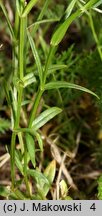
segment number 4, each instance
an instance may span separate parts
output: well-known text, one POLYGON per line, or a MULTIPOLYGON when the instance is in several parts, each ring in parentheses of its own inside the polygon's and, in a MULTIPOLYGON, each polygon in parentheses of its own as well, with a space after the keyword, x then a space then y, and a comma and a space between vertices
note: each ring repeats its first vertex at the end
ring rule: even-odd
POLYGON ((93 203, 90 208, 91 210, 95 211, 96 210, 95 203, 93 203))

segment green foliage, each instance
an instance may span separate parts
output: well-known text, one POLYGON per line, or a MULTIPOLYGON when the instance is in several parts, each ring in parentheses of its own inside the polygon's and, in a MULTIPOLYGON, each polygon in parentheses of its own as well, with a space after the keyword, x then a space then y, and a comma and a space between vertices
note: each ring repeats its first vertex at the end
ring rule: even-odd
POLYGON ((99 200, 102 200, 102 176, 100 176, 98 180, 98 196, 99 200))
MULTIPOLYGON (((96 0, 90 0, 89 2, 85 4, 82 8, 82 10, 79 9, 69 17, 69 10, 71 14, 71 12, 74 6, 74 4, 70 3, 70 10, 69 8, 67 9, 68 11, 68 15, 66 15, 66 19, 58 28, 55 32, 53 36, 52 35, 51 43, 53 46, 57 46, 62 40, 67 30, 71 24, 77 17, 81 16, 84 11, 89 9, 94 6, 94 4, 98 1, 96 0)), ((66 12, 67 14, 67 10, 66 12)))
MULTIPOLYGON (((14 7, 13 15, 15 17, 13 26, 6 9, 2 1, 0 0, 0 6, 6 20, 9 31, 10 41, 12 48, 12 71, 11 78, 9 74, 8 80, 3 80, 3 84, 8 105, 11 111, 10 115, 11 119, 11 123, 12 133, 10 149, 11 176, 12 184, 9 191, 4 188, 0 188, 0 194, 11 199, 13 198, 18 199, 47 199, 47 196, 51 189, 56 173, 56 164, 55 160, 48 164, 45 169, 39 169, 40 163, 37 154, 38 151, 40 157, 44 150, 43 136, 42 135, 41 128, 43 127, 56 116, 62 112, 62 109, 56 106, 49 107, 46 103, 46 99, 42 106, 41 99, 50 89, 54 89, 55 93, 57 92, 59 97, 57 98, 56 103, 60 99, 58 106, 65 107, 61 95, 60 88, 67 88, 69 93, 72 89, 79 90, 99 98, 97 94, 92 91, 94 91, 93 86, 96 86, 91 82, 92 86, 90 90, 80 85, 74 83, 76 80, 78 72, 81 74, 82 68, 86 66, 87 72, 87 77, 92 71, 91 67, 89 70, 88 60, 90 63, 90 68, 93 63, 87 56, 82 61, 78 59, 81 55, 75 57, 73 52, 74 46, 72 46, 66 51, 59 55, 54 53, 58 52, 56 48, 63 39, 72 22, 77 20, 81 16, 88 10, 94 9, 98 4, 99 7, 100 2, 96 0, 90 0, 85 3, 83 2, 78 4, 76 0, 71 1, 64 12, 64 6, 58 6, 63 13, 60 15, 56 10, 49 15, 48 12, 48 5, 51 12, 52 10, 50 5, 50 1, 39 2, 36 0, 31 0, 27 3, 23 0, 16 0, 14 7), (49 27, 50 22, 58 21, 58 25, 57 29, 52 36, 49 45, 47 43, 44 39, 45 34, 49 27), (34 23, 29 26, 29 22, 31 11, 35 5, 38 7, 38 16, 34 23), (20 181, 18 182, 15 177, 16 166, 20 173, 20 181), (26 93, 32 87, 33 101, 26 93), (49 24, 44 29, 40 36, 39 35, 42 30, 40 26, 44 23, 49 24), (20 187, 23 182, 26 188, 26 192, 22 191, 20 187), (31 108, 29 114, 27 107, 28 103, 31 108), (39 42, 43 49, 44 55, 39 47, 39 42), (32 180, 35 184, 34 189, 32 189, 32 180), (19 149, 17 146, 17 137, 19 142, 19 149), (41 10, 39 13, 39 6, 41 10), (58 55, 57 60, 55 57, 58 55), (10 79, 9 83, 6 82, 10 79)), ((61 199, 71 199, 67 194, 68 192, 68 188, 66 183, 64 180, 60 182, 61 190, 61 199)), ((62 122, 68 130, 71 141, 74 143, 73 134, 73 125, 69 124, 69 120, 64 118, 62 122)), ((0 132, 3 133, 10 128, 10 124, 7 120, 0 118, 0 132)), ((92 32, 97 43, 96 35, 91 21, 92 32)), ((97 48, 101 57, 100 49, 97 48)), ((3 75, 7 72, 3 71, 3 75)), ((46 135, 45 133, 44 140, 46 135)))
POLYGON ((47 90, 61 88, 70 88, 71 90, 71 88, 80 90, 91 94, 95 96, 99 99, 99 98, 96 94, 85 88, 81 86, 74 84, 63 81, 64 82, 60 81, 56 81, 58 82, 51 82, 45 85, 45 89, 47 90))
POLYGON ((0 133, 5 133, 6 131, 10 129, 10 121, 3 118, 0 118, 0 133))
POLYGON ((26 142, 29 155, 32 163, 34 167, 36 166, 35 157, 35 145, 33 137, 29 134, 27 132, 25 139, 26 137, 26 142))
POLYGON ((0 186, 0 195, 3 197, 8 197, 8 196, 10 192, 6 187, 2 186, 0 186))
POLYGON ((44 125, 50 120, 57 115, 62 111, 61 109, 57 107, 52 107, 54 108, 50 108, 46 110, 37 117, 32 123, 32 127, 34 130, 35 132, 37 130, 44 125))

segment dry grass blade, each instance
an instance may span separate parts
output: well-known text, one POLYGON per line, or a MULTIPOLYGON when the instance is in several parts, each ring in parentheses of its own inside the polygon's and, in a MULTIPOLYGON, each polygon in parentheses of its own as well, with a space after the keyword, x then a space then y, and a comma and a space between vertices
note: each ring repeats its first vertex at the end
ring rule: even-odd
POLYGON ((64 163, 62 163, 63 160, 58 147, 57 147, 55 143, 56 142, 56 138, 54 141, 50 138, 52 136, 48 137, 45 137, 43 134, 43 138, 46 139, 47 143, 49 144, 51 148, 51 152, 53 157, 61 167, 62 171, 64 175, 67 180, 69 186, 70 185, 73 189, 77 190, 77 188, 74 182, 73 181, 73 180, 64 163))
POLYGON ((4 155, 0 157, 0 162, 1 160, 0 165, 0 169, 10 158, 10 157, 9 153, 8 153, 4 154, 4 155))

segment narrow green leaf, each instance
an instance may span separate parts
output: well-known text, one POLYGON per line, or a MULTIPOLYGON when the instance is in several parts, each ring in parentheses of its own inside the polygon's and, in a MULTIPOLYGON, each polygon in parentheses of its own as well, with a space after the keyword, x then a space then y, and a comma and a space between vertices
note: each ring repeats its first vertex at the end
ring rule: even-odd
POLYGON ((48 69, 48 75, 58 70, 60 70, 68 68, 68 66, 63 64, 61 65, 51 65, 48 69))
POLYGON ((31 176, 38 182, 40 181, 44 183, 49 184, 49 182, 47 178, 39 171, 37 170, 29 169, 27 172, 27 174, 31 176))
POLYGON ((42 76, 43 70, 42 72, 42 67, 39 56, 37 50, 35 46, 35 44, 32 37, 31 36, 29 32, 30 31, 27 31, 28 37, 32 51, 33 55, 35 59, 38 70, 40 82, 42 83, 42 76))
POLYGON ((78 1, 76 0, 72 0, 68 7, 67 8, 65 12, 66 15, 65 16, 66 19, 69 17, 74 7, 76 2, 78 1))
POLYGON ((46 23, 55 22, 59 21, 59 18, 54 18, 52 19, 46 19, 37 21, 29 26, 28 25, 28 29, 34 26, 46 23))
POLYGON ((10 121, 6 119, 0 117, 0 133, 6 134, 5 133, 6 131, 10 129, 11 125, 10 121))
POLYGON ((24 100, 21 105, 24 106, 30 103, 34 103, 33 102, 32 100, 24 100))
POLYGON ((30 135, 35 135, 34 132, 34 130, 30 128, 19 128, 12 130, 17 133, 18 132, 26 132, 32 134, 30 135))
POLYGON ((32 129, 33 127, 35 132, 37 130, 45 124, 54 117, 59 114, 62 110, 60 108, 56 107, 51 107, 53 108, 50 108, 41 113, 33 122, 32 125, 32 129))
POLYGON ((21 4, 20 0, 16 0, 16 8, 19 15, 20 17, 21 13, 21 7, 20 4, 21 6, 20 2, 21 4))
POLYGON ((75 19, 81 15, 82 15, 82 13, 89 9, 93 6, 94 6, 94 4, 99 0, 90 0, 89 2, 84 5, 81 9, 79 9, 64 21, 58 28, 53 35, 51 41, 51 45, 56 46, 60 43, 64 36, 67 30, 71 24, 75 19))
POLYGON ((12 113, 13 117, 12 115, 13 119, 12 118, 13 122, 16 118, 17 105, 16 101, 17 102, 15 99, 13 90, 12 89, 10 85, 9 89, 6 85, 6 82, 5 84, 5 89, 6 95, 8 102, 12 109, 12 113))
POLYGON ((22 17, 26 17, 34 6, 38 0, 30 0, 30 1, 25 8, 23 12, 22 17))
POLYGON ((3 12, 6 19, 6 21, 8 25, 9 30, 14 41, 16 40, 15 37, 13 29, 8 16, 6 9, 3 3, 2 4, 2 0, 0 0, 0 6, 3 12))
POLYGON ((30 73, 28 74, 21 79, 17 78, 19 77, 14 77, 13 80, 14 85, 17 89, 18 91, 21 85, 22 88, 24 88, 29 85, 35 82, 36 82, 36 77, 35 79, 34 73, 30 73))
POLYGON ((22 80, 15 76, 13 79, 13 83, 17 90, 19 90, 20 87, 24 88, 24 84, 23 80, 22 80))
POLYGON ((23 175, 24 174, 23 171, 23 167, 18 153, 16 149, 15 154, 15 162, 17 167, 20 171, 22 174, 23 175))
POLYGON ((19 15, 20 17, 22 13, 25 5, 25 0, 16 0, 16 7, 19 15))
POLYGON ((29 199, 25 196, 26 195, 19 190, 17 188, 15 191, 14 190, 12 195, 16 195, 16 197, 20 200, 25 200, 29 199))
POLYGON ((43 141, 40 134, 36 132, 35 131, 35 135, 39 145, 41 151, 43 152, 43 141))
MULTIPOLYGON (((70 63, 69 65, 61 64, 58 65, 56 64, 51 65, 48 69, 48 71, 47 75, 48 75, 58 70, 66 69, 72 64, 70 63)), ((34 75, 38 76, 38 70, 35 70, 33 66, 31 69, 34 70, 34 75)), ((44 70, 44 67, 41 69, 44 70)), ((29 72, 29 71, 28 70, 28 72, 29 72)))
POLYGON ((94 9, 96 7, 98 7, 102 4, 102 0, 100 0, 94 5, 94 9))
POLYGON ((24 82, 30 79, 34 76, 34 73, 30 72, 32 73, 29 73, 25 76, 23 78, 23 82, 24 82))
POLYGON ((24 152, 24 144, 22 134, 20 131, 17 135, 18 135, 19 142, 21 150, 22 156, 24 152))
POLYGON ((63 22, 58 28, 53 35, 51 40, 51 44, 52 46, 56 46, 60 43, 64 36, 67 30, 70 25, 81 13, 81 12, 82 11, 78 10, 74 13, 63 22))
MULTIPOLYGON (((45 0, 45 1, 42 8, 40 13, 37 19, 37 21, 39 21, 43 19, 43 17, 45 14, 49 4, 50 4, 51 0, 45 0)), ((34 26, 33 30, 33 34, 35 34, 39 26, 39 24, 38 24, 34 26)))
POLYGON ((11 103, 11 100, 9 94, 9 87, 6 82, 5 80, 4 82, 4 89, 7 102, 10 107, 11 103))
POLYGON ((95 7, 93 6, 100 0, 91 0, 84 5, 86 6, 83 6, 83 9, 86 10, 90 9, 91 7, 95 7))
POLYGON ((24 86, 25 87, 29 85, 31 85, 31 84, 36 82, 36 79, 33 75, 33 77, 25 81, 24 86))
POLYGON ((28 74, 24 77, 23 78, 22 80, 24 84, 24 88, 25 87, 35 82, 36 82, 36 77, 35 79, 34 73, 30 73, 28 74))
POLYGON ((45 85, 45 90, 55 89, 64 88, 68 88, 80 90, 88 93, 93 95, 99 99, 98 95, 95 94, 95 93, 88 89, 79 85, 71 83, 69 83, 65 81, 57 81, 55 82, 51 82, 45 85))
POLYGON ((0 186, 0 196, 7 198, 9 196, 10 192, 7 188, 8 187, 3 186, 0 186))
POLYGON ((25 135, 27 147, 30 158, 31 161, 34 167, 35 167, 36 164, 35 159, 35 145, 34 138, 28 133, 26 133, 26 137, 25 135))

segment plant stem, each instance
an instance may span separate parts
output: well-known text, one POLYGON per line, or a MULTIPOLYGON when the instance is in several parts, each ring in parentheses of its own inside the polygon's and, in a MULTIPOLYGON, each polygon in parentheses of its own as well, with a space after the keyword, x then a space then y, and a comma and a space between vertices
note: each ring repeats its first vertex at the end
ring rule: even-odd
POLYGON ((44 87, 46 80, 48 69, 51 62, 52 56, 53 56, 56 49, 56 47, 52 46, 51 45, 49 52, 47 60, 45 66, 43 78, 43 90, 44 88, 44 87))
POLYGON ((29 197, 31 197, 30 189, 27 175, 27 149, 26 144, 25 142, 24 149, 24 178, 26 186, 26 187, 29 197))
POLYGON ((19 74, 21 81, 23 78, 23 74, 24 70, 23 72, 24 65, 24 60, 23 59, 24 55, 23 57, 24 53, 24 49, 25 35, 25 18, 20 18, 20 33, 19 48, 19 74))
POLYGON ((0 2, 0 6, 5 16, 7 24, 8 24, 9 32, 10 30, 11 37, 13 40, 14 42, 15 40, 15 35, 11 24, 9 19, 7 11, 5 7, 2 2, 1 0, 0 2))
MULTIPOLYGON (((19 56, 18 58, 19 62, 18 66, 19 72, 19 78, 22 79, 23 77, 24 59, 23 61, 24 47, 24 43, 25 39, 24 41, 25 35, 25 20, 24 18, 20 18, 20 25, 19 29, 20 27, 19 38, 19 43, 18 56, 19 56)), ((14 189, 15 181, 15 147, 16 137, 16 133, 14 132, 12 133, 11 144, 11 173, 12 185, 12 189, 14 189)), ((18 127, 19 126, 20 114, 22 100, 23 90, 22 86, 19 86, 18 94, 17 107, 16 118, 14 124, 14 129, 18 127)), ((16 55, 16 53, 14 54, 16 55)), ((14 57, 16 58, 16 56, 14 57)))
MULTIPOLYGON (((12 133, 11 144, 11 173, 12 185, 12 189, 14 189, 15 181, 15 147, 16 137, 16 133, 14 132, 12 133)), ((18 97, 17 112, 16 119, 15 123, 14 128, 17 128, 19 125, 20 113, 21 107, 22 97, 22 93, 23 89, 21 87, 19 90, 18 97)))
POLYGON ((15 145, 16 137, 16 133, 14 132, 12 133, 11 144, 11 174, 12 186, 12 190, 14 190, 15 180, 15 169, 14 165, 15 157, 15 145))
POLYGON ((20 19, 18 13, 17 9, 16 11, 15 9, 15 21, 14 30, 16 39, 18 39, 19 29, 19 23, 20 19))
MULTIPOLYGON (((49 4, 51 0, 45 0, 45 2, 41 11, 37 19, 37 21, 38 21, 42 20, 43 16, 44 16, 49 4)), ((33 31, 32 30, 33 36, 35 34, 39 26, 39 24, 38 24, 34 26, 33 31)))
POLYGON ((32 124, 33 121, 36 115, 37 110, 41 97, 43 93, 43 90, 39 89, 36 96, 33 106, 31 114, 29 120, 28 127, 31 128, 32 124))
POLYGON ((89 14, 88 12, 90 24, 93 35, 94 38, 97 45, 98 52, 101 59, 102 61, 102 49, 101 49, 97 35, 95 31, 95 29, 92 17, 91 12, 89 14))
POLYGON ((41 87, 39 87, 35 100, 33 106, 32 111, 30 116, 29 121, 28 127, 31 128, 32 124, 33 121, 36 116, 37 109, 42 95, 44 91, 44 88, 46 80, 47 73, 51 60, 53 55, 56 48, 57 47, 52 47, 51 45, 48 56, 45 66, 45 68, 43 78, 43 83, 41 87))

